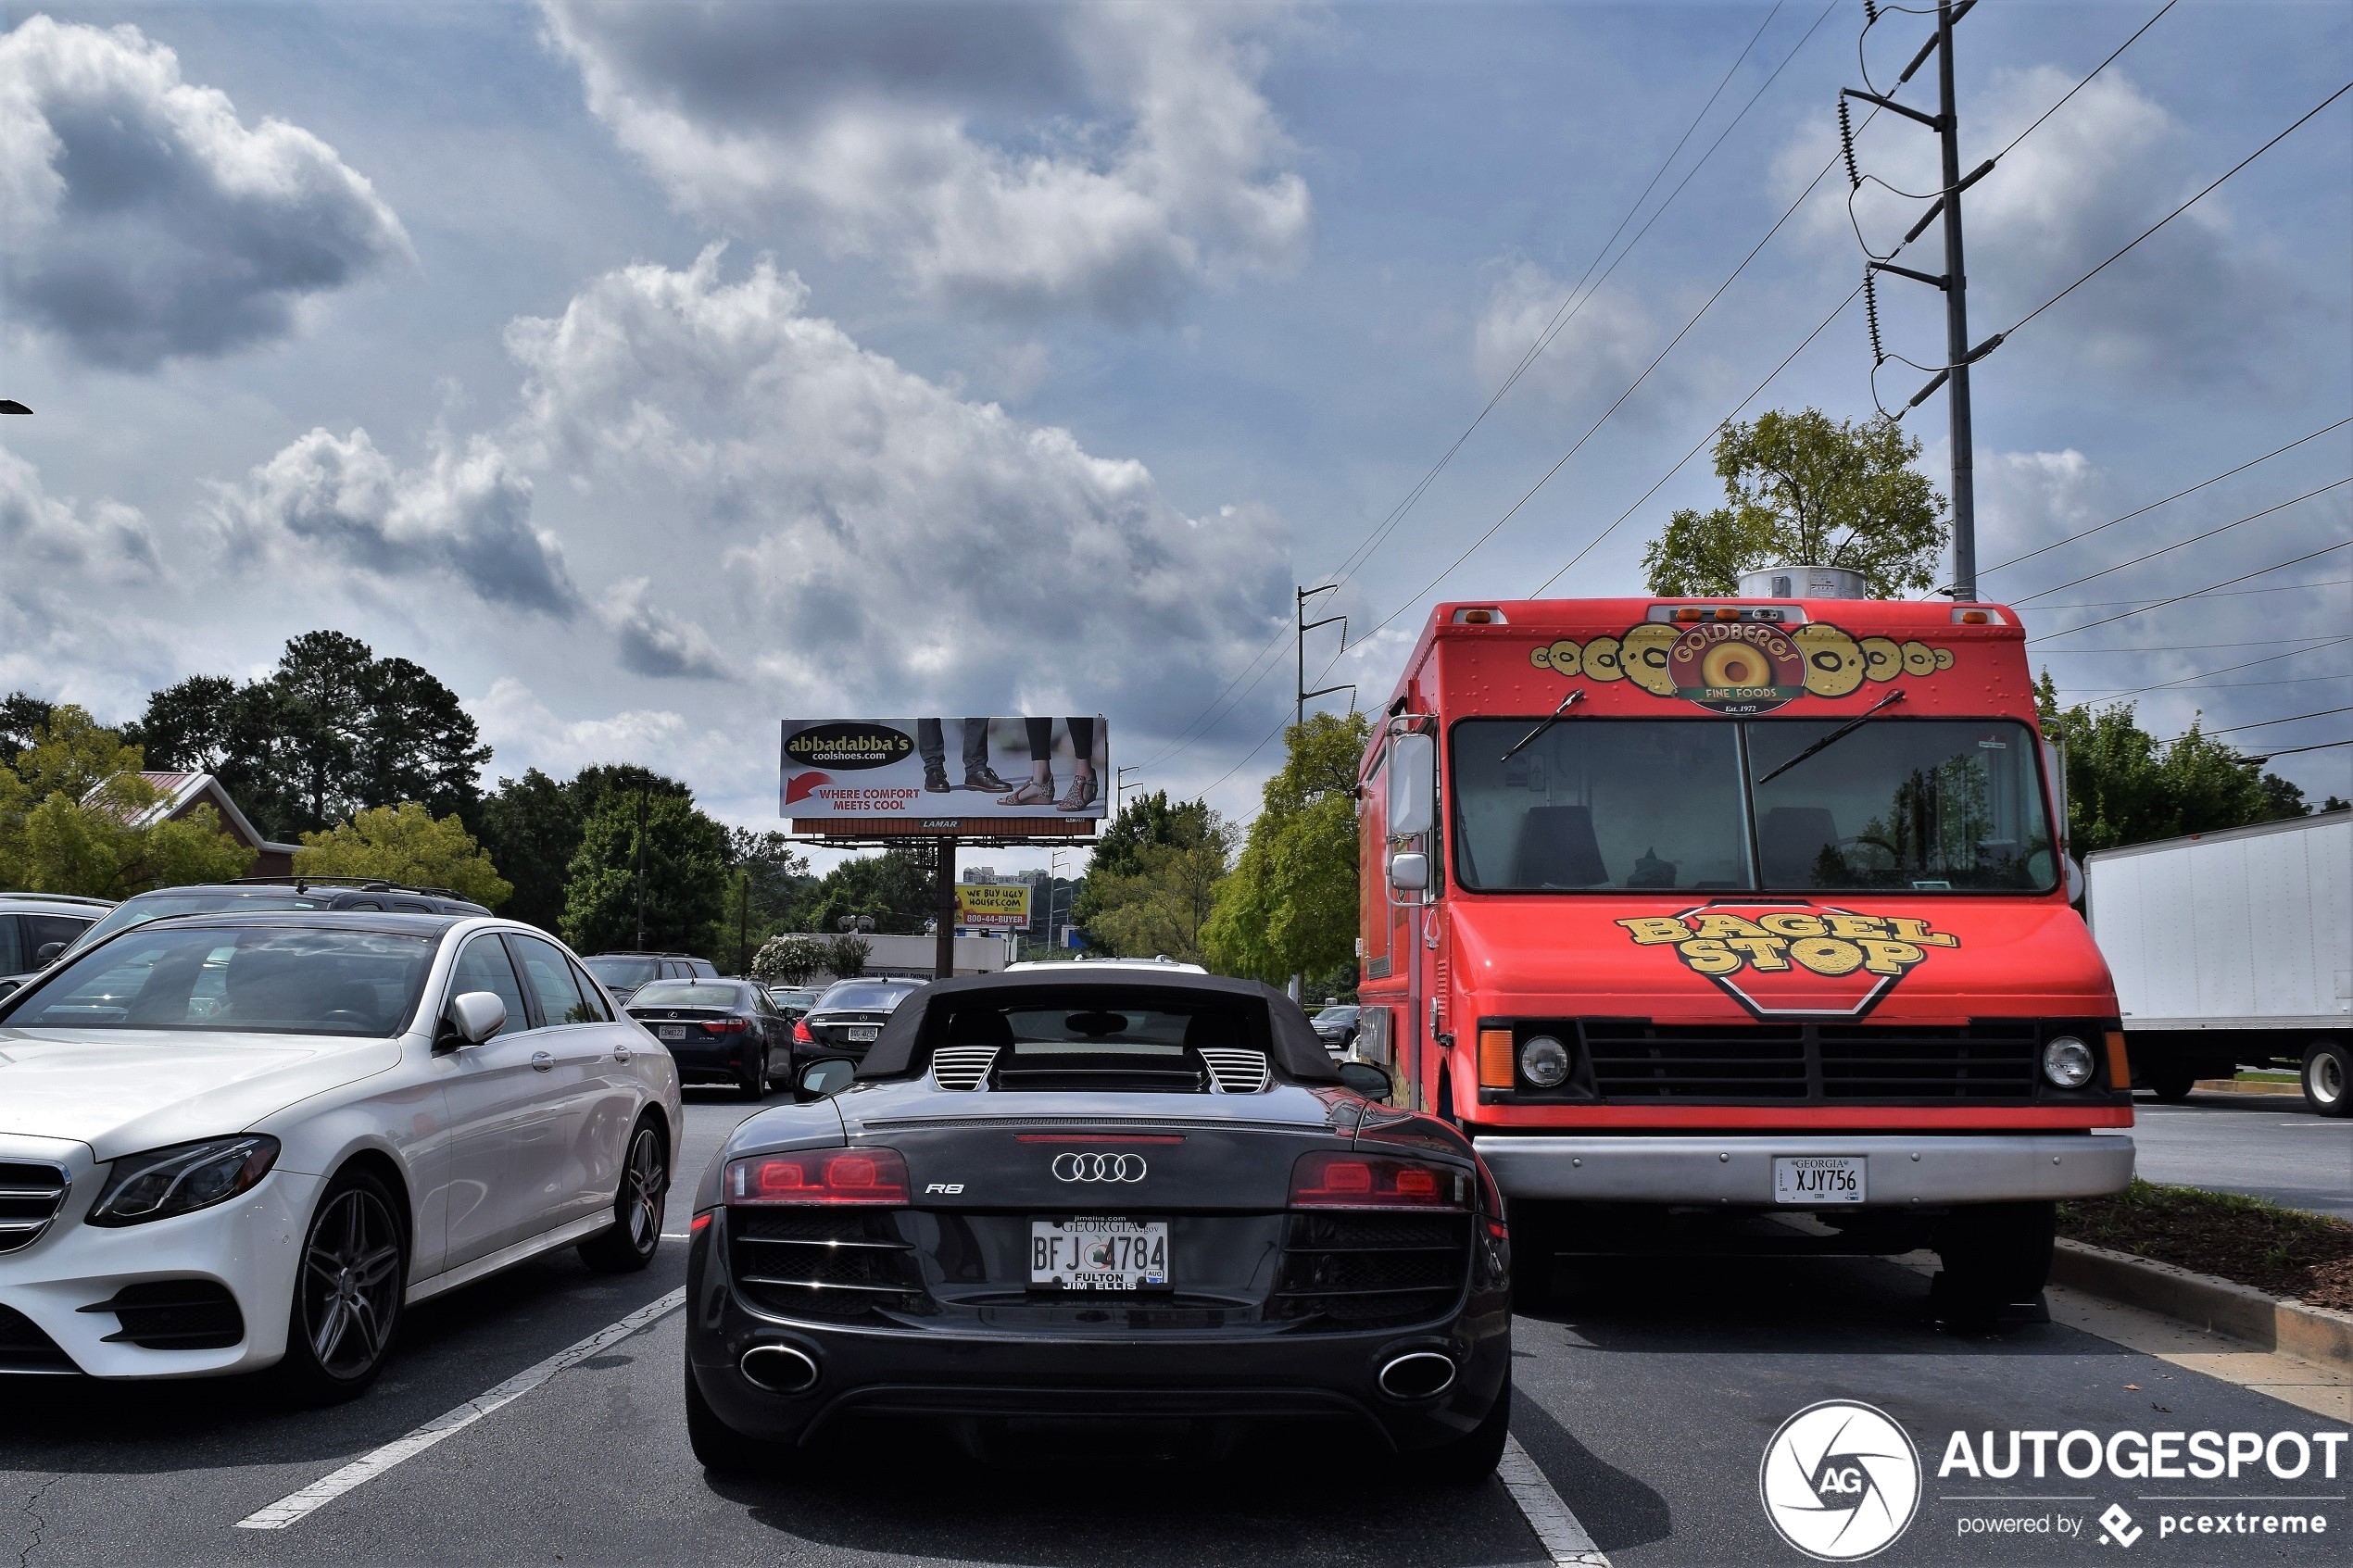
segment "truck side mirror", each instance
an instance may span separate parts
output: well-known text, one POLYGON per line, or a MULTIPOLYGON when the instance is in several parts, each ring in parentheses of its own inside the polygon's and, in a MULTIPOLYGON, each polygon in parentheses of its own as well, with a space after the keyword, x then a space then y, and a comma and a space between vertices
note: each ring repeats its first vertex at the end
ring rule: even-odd
POLYGON ((1432 827, 1436 761, 1434 738, 1427 734, 1411 733, 1396 735, 1391 743, 1388 771, 1387 831, 1390 835, 1406 836, 1428 833, 1432 827))
POLYGON ((1428 866, 1427 855, 1419 852, 1396 852, 1390 857, 1388 871, 1389 881, 1393 887, 1405 891, 1425 891, 1428 885, 1428 866))

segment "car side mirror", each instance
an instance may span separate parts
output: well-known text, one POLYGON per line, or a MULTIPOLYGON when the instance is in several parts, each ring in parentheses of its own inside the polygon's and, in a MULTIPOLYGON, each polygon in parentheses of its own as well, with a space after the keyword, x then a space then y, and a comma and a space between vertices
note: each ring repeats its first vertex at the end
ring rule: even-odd
POLYGON ((53 941, 41 946, 35 950, 34 959, 37 965, 45 966, 55 961, 63 953, 66 944, 61 941, 53 941))
POLYGON ((848 1087, 855 1075, 855 1063, 841 1060, 829 1060, 811 1063, 801 1071, 796 1087, 796 1099, 805 1102, 830 1097, 848 1087))
POLYGON ((1397 852, 1390 857, 1388 871, 1389 881, 1393 887, 1407 891, 1419 891, 1428 887, 1428 864, 1427 855, 1421 852, 1397 852))
POLYGON ((1378 1102, 1387 1102, 1392 1091, 1392 1085, 1387 1071, 1373 1063, 1352 1060, 1338 1064, 1343 1086, 1378 1102))
POLYGON ((507 1023, 509 1014, 503 999, 493 992, 481 991, 460 994, 450 1000, 445 1019, 445 1031, 436 1047, 454 1049, 465 1045, 478 1045, 494 1036, 507 1023))

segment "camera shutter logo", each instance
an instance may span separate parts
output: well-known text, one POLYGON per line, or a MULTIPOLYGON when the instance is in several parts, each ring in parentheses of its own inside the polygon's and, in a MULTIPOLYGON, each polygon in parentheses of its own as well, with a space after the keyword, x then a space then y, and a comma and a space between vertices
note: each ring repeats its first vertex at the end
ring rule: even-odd
POLYGON ((1921 1492, 1921 1467, 1916 1448, 1900 1425, 1880 1410, 1860 1403, 1831 1399, 1805 1408, 1787 1420, 1768 1442, 1760 1470, 1760 1496, 1768 1521, 1790 1547, 1821 1562, 1854 1562, 1874 1555, 1901 1537, 1914 1517, 1921 1492))
POLYGON ((1074 1183, 1138 1183, 1145 1178, 1148 1167, 1144 1156, 1130 1154, 1109 1154, 1091 1152, 1065 1152, 1056 1156, 1051 1166, 1051 1173, 1061 1181, 1074 1183))

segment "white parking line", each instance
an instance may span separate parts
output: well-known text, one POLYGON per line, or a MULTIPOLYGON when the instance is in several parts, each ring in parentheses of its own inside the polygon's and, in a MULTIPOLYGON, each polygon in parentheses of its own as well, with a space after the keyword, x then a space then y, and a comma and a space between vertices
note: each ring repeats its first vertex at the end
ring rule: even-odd
POLYGON ((296 1523, 327 1503, 373 1479, 538 1386, 559 1372, 639 1331, 684 1304, 685 1290, 682 1286, 457 1407, 304 1487, 237 1522, 239 1529, 278 1530, 296 1523))
POLYGON ((1496 1474, 1548 1554, 1551 1562, 1563 1568, 1611 1568, 1607 1560, 1515 1436, 1509 1436, 1496 1474))

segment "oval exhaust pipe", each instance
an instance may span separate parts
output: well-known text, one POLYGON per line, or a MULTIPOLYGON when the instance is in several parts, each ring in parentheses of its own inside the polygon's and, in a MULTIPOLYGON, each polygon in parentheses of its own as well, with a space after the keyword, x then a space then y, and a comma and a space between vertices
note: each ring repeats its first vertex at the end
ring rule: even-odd
POLYGON ((1417 1351, 1397 1357, 1382 1367, 1377 1380, 1382 1392, 1396 1399, 1417 1399, 1434 1397, 1449 1388, 1456 1376, 1456 1365, 1448 1356, 1431 1351, 1417 1351))
POLYGON ((788 1396, 806 1391, 817 1383, 821 1372, 812 1359, 800 1349, 786 1345, 768 1344, 751 1347, 741 1357, 738 1367, 747 1380, 771 1392, 788 1396))

